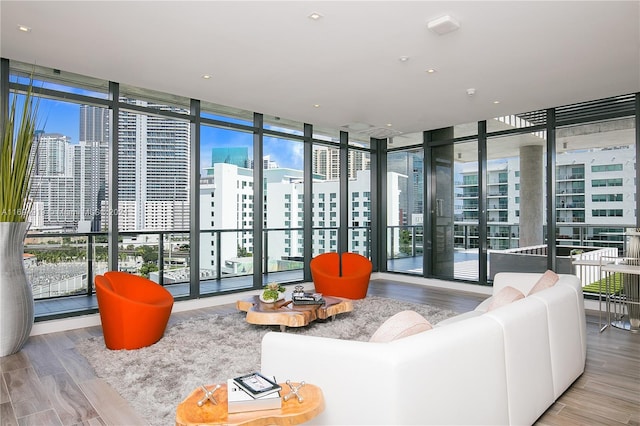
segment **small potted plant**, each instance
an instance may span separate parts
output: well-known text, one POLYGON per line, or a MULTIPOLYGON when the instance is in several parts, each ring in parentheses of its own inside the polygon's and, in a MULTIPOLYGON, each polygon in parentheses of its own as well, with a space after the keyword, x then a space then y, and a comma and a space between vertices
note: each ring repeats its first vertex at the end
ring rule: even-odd
POLYGON ((265 286, 263 291, 260 296, 260 301, 267 303, 274 303, 283 298, 284 298, 285 287, 277 283, 270 283, 265 286))

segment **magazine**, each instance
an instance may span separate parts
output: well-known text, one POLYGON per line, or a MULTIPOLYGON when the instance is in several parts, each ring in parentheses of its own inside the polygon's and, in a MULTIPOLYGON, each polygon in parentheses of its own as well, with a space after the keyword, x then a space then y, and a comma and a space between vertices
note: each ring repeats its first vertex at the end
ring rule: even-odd
POLYGON ((254 398, 259 398, 281 390, 281 386, 271 379, 264 376, 258 372, 252 373, 232 379, 237 385, 243 389, 254 398))

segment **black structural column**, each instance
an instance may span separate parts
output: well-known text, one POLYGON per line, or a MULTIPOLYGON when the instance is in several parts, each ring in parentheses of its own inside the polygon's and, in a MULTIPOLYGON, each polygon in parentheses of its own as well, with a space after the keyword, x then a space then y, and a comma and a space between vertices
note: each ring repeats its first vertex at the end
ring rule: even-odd
POLYGON ((304 211, 304 218, 303 239, 304 243, 303 252, 303 279, 306 283, 312 281, 311 273, 309 264, 313 256, 313 216, 314 212, 313 199, 313 160, 312 155, 313 145, 312 141, 313 133, 312 125, 308 124, 304 124, 304 145, 303 149, 304 175, 304 193, 303 197, 304 211))
POLYGON ((383 272, 387 272, 387 256, 386 252, 387 242, 387 196, 387 139, 378 139, 372 138, 370 142, 371 148, 371 175, 373 184, 371 188, 371 193, 370 242, 370 255, 374 271, 383 272))
POLYGON ((190 175, 189 202, 190 210, 189 214, 190 228, 189 234, 190 240, 190 298, 198 297, 200 293, 200 267, 199 263, 200 257, 200 201, 200 145, 201 123, 200 119, 201 113, 201 105, 199 100, 192 99, 190 103, 190 113, 191 117, 190 126, 190 142, 191 146, 190 163, 190 175))
POLYGON ((478 126, 478 217, 479 257, 479 284, 483 285, 487 283, 488 269, 487 236, 487 142, 487 121, 479 121, 478 126))
POLYGON ((111 137, 108 149, 108 163, 110 168, 109 179, 109 188, 108 203, 109 207, 108 224, 108 269, 118 271, 118 244, 119 240, 118 217, 118 195, 119 187, 118 183, 119 163, 118 149, 119 133, 119 128, 118 124, 119 118, 119 84, 114 82, 109 82, 109 97, 111 102, 110 115, 110 125, 111 131, 109 132, 111 137))
POLYGON ((340 130, 340 181, 339 185, 340 189, 340 222, 338 234, 338 253, 342 253, 348 251, 349 220, 349 203, 348 182, 349 178, 348 149, 348 133, 340 130))
POLYGON ((556 120, 555 109, 551 108, 547 110, 547 115, 546 119, 547 123, 546 160, 546 185, 547 201, 546 205, 547 211, 547 233, 546 237, 547 243, 547 265, 548 269, 555 271, 557 264, 556 229, 557 218, 556 201, 556 140, 556 120))
POLYGON ((253 157, 254 161, 253 174, 254 211, 253 230, 253 288, 261 288, 263 284, 263 241, 264 219, 264 194, 262 158, 263 158, 264 120, 263 115, 259 113, 254 113, 253 157))
MULTIPOLYGON (((9 60, 1 57, 0 62, 0 74, 1 78, 0 85, 0 115, 3 116, 8 113, 9 105, 8 107, 9 91, 9 75, 10 71, 9 60)), ((4 120, 0 120, 0 134, 4 135, 4 120)))

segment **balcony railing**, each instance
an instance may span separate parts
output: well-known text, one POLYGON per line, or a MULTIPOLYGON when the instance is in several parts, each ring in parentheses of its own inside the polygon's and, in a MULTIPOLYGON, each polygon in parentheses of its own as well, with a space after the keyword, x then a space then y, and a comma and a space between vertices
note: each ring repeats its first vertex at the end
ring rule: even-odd
MULTIPOLYGON (((95 275, 104 273, 108 268, 107 232, 77 233, 40 233, 30 232, 25 241, 25 269, 31 283, 35 300, 93 294, 93 282, 95 275)), ((170 288, 174 296, 189 297, 191 247, 188 231, 184 230, 168 231, 141 231, 119 232, 118 269, 146 277, 170 288)), ((252 229, 201 230, 199 254, 201 294, 239 289, 238 280, 225 286, 225 279, 239 278, 253 276, 253 260, 251 246, 253 239, 252 229)), ((279 282, 295 282, 303 280, 303 253, 302 228, 276 228, 264 230, 262 269, 266 281, 268 274, 278 274, 279 282)), ((349 250, 370 257, 370 227, 349 227, 349 250)), ((338 228, 313 228, 313 239, 327 244, 322 247, 314 247, 314 252, 338 251, 338 228)), ((252 280, 244 280, 243 288, 252 287, 252 280)))
MULTIPOLYGON (((107 270, 107 233, 29 233, 25 242, 25 267, 33 286, 36 302, 73 300, 65 314, 96 309, 92 277, 107 270), (72 298, 80 295, 92 296, 84 299, 72 298)), ((120 269, 147 276, 167 287, 175 297, 190 298, 190 267, 191 249, 186 230, 172 231, 120 232, 118 265, 120 269)), ((251 239, 252 230, 201 230, 199 295, 204 295, 245 290, 253 287, 253 258, 238 248, 238 238, 251 239), (230 248, 227 239, 232 241, 231 255, 224 254, 220 247, 230 248), (207 267, 203 261, 214 256, 213 267, 207 267)), ((263 240, 263 281, 298 282, 303 280, 303 256, 293 252, 302 246, 302 228, 265 229, 263 240), (289 248, 288 255, 283 255, 283 248, 289 248), (273 260, 271 253, 279 254, 273 260)), ((388 271, 422 274, 424 246, 424 229, 422 225, 388 227, 388 271)), ((556 239, 558 245, 577 246, 614 247, 621 253, 626 253, 626 240, 623 235, 625 228, 633 226, 605 227, 595 225, 563 226, 558 224, 559 234, 556 239)), ((455 252, 455 279, 478 280, 477 251, 479 245, 477 224, 456 222, 453 240, 455 252)), ((506 224, 488 232, 488 243, 492 249, 516 248, 520 242, 518 224, 506 224)), ((336 251, 339 246, 337 228, 313 228, 314 254, 323 251, 336 251)), ((349 248, 358 247, 360 254, 370 257, 370 227, 351 227, 349 231, 349 248), (356 246, 352 245, 355 240, 362 242, 356 246)), ((49 313, 36 305, 37 315, 49 318, 49 313)))

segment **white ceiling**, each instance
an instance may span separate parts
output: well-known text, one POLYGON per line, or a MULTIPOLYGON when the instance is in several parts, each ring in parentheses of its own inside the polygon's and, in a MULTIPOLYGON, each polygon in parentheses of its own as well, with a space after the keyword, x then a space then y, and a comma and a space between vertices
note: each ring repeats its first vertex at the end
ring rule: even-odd
POLYGON ((409 133, 640 91, 640 1, 448 1, 253 1, 119 1, 0 1, 2 57, 147 88, 331 128, 357 123, 409 133), (427 21, 449 14, 460 23, 460 30, 440 36, 428 30, 427 21), (323 17, 314 21, 308 17, 314 11, 323 17), (20 24, 32 29, 28 34, 17 29, 20 24), (475 88, 475 96, 467 96, 468 88, 475 88), (433 75, 426 72, 429 67, 437 70, 433 75), (208 80, 201 78, 204 73, 213 76, 208 80))

